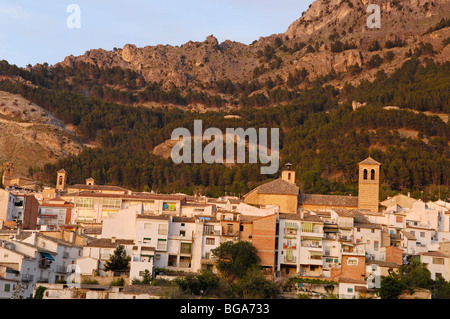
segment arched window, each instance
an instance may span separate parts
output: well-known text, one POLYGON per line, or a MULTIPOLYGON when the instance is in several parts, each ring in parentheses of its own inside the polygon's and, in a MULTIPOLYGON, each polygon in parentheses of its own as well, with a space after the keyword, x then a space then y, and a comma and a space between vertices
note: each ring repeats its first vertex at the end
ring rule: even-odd
POLYGON ((63 183, 63 178, 61 175, 59 178, 59 185, 62 185, 63 183))
POLYGON ((364 169, 363 174, 363 179, 366 180, 368 179, 368 173, 367 169, 364 169))
POLYGON ((371 171, 371 180, 375 180, 375 171, 373 168, 371 171))
POLYGON ((291 180, 291 173, 288 173, 288 180, 291 180))

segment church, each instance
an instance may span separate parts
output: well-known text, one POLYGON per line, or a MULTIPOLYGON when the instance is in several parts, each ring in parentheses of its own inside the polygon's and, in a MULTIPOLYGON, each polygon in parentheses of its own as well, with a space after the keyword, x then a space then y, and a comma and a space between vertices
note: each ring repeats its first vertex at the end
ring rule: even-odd
POLYGON ((261 185, 244 195, 244 203, 256 206, 275 205, 279 205, 280 213, 286 213, 295 214, 303 210, 307 210, 328 211, 332 209, 341 208, 352 210, 357 209, 369 211, 377 213, 380 209, 379 196, 380 174, 380 168, 381 164, 370 157, 358 163, 359 174, 358 185, 358 196, 321 195, 317 194, 304 194, 300 193, 300 189, 295 183, 295 171, 291 169, 291 164, 287 164, 285 169, 283 170, 280 178, 261 185))

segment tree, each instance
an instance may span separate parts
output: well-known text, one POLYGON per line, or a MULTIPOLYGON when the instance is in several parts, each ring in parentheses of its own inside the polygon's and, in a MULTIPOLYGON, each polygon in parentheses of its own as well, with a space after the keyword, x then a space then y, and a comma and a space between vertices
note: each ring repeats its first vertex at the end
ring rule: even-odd
POLYGON ((236 287, 237 292, 240 298, 249 299, 266 299, 275 298, 280 292, 280 290, 274 282, 266 278, 259 267, 253 267, 248 270, 246 275, 237 282, 236 287))
POLYGON ((109 260, 105 262, 105 265, 104 270, 107 271, 114 271, 121 272, 128 271, 129 269, 129 264, 131 260, 131 257, 127 256, 125 249, 123 245, 118 245, 114 253, 110 258, 109 260))
POLYGON ((402 265, 397 272, 391 272, 388 277, 383 278, 381 282, 380 295, 381 299, 397 299, 400 293, 404 290, 409 290, 410 293, 413 293, 415 289, 419 288, 432 290, 434 282, 431 278, 431 274, 424 264, 412 259, 410 264, 402 265))
POLYGON ((218 247, 212 250, 213 255, 218 258, 217 263, 217 267, 220 272, 231 279, 243 278, 252 267, 259 264, 260 260, 259 256, 257 254, 257 249, 249 242, 245 241, 241 241, 236 243, 230 242, 225 242, 218 247))
POLYGON ((405 288, 403 283, 401 282, 396 278, 392 276, 384 277, 381 281, 381 287, 379 291, 379 295, 381 299, 398 299, 398 297, 404 288, 405 288))

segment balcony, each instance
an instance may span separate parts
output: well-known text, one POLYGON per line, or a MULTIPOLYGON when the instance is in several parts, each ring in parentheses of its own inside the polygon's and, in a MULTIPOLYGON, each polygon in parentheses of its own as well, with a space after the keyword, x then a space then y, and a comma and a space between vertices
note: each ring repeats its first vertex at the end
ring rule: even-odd
POLYGON ((402 239, 401 234, 390 234, 390 239, 393 240, 400 240, 402 239))
POLYGON ((23 282, 32 282, 34 279, 34 275, 30 275, 26 274, 28 275, 22 275, 21 280, 23 282))
POLYGON ((66 274, 70 272, 67 270, 67 266, 63 266, 57 265, 56 268, 56 272, 62 274, 66 274))
POLYGON ((283 249, 290 249, 294 250, 297 249, 297 245, 295 244, 291 245, 293 244, 289 245, 285 243, 284 245, 283 243, 283 249))
POLYGON ((234 237, 239 236, 239 231, 234 231, 230 229, 228 229, 224 227, 222 229, 222 236, 230 237, 234 237))
POLYGON ((205 235, 220 235, 221 231, 219 230, 209 230, 205 229, 203 233, 205 235))
POLYGON ((39 268, 42 269, 49 269, 51 266, 51 261, 44 259, 42 259, 39 263, 39 268))
POLYGON ((301 247, 310 248, 320 248, 321 250, 322 246, 323 245, 311 244, 302 244, 301 247))
POLYGON ((37 281, 37 283, 49 283, 49 278, 47 277, 39 277, 37 281))
POLYGON ((295 256, 291 256, 293 257, 289 258, 286 256, 284 256, 284 263, 296 263, 297 261, 297 257, 295 256))

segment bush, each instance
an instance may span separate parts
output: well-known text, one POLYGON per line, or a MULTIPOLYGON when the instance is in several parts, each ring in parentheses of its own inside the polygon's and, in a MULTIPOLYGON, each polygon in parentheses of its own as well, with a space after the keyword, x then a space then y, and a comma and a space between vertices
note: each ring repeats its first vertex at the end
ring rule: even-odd
POLYGON ((120 277, 115 279, 114 279, 111 281, 110 286, 123 286, 125 285, 125 281, 124 278, 120 277))
POLYGON ((98 285, 99 283, 96 279, 90 278, 85 278, 82 280, 82 284, 89 284, 98 285))
POLYGON ((47 288, 42 286, 38 286, 40 287, 36 288, 35 294, 33 298, 34 299, 43 299, 44 293, 47 288))

